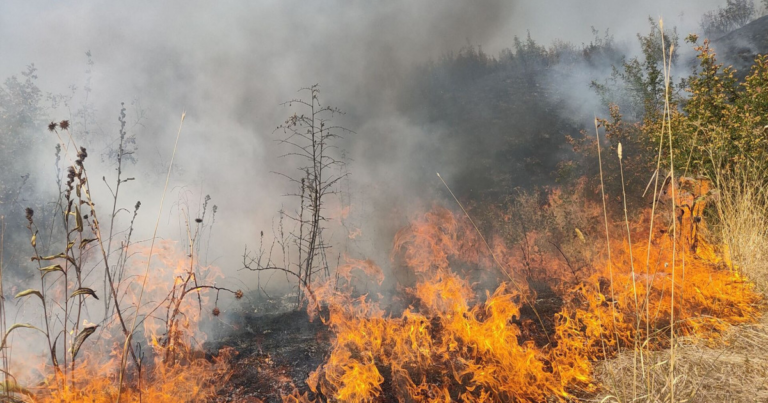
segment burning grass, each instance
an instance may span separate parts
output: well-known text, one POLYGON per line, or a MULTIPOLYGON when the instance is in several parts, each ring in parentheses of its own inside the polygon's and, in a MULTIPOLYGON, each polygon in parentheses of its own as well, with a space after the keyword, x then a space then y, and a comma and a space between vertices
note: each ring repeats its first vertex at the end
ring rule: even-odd
MULTIPOLYGON (((78 402, 99 403, 116 402, 118 394, 122 402, 185 402, 204 401, 216 395, 220 382, 225 382, 231 373, 229 362, 230 351, 225 351, 213 360, 207 359, 199 354, 188 357, 184 361, 171 364, 163 363, 148 364, 140 380, 137 375, 126 380, 133 386, 118 389, 119 360, 120 346, 110 354, 112 360, 102 365, 92 365, 87 361, 81 364, 81 370, 72 376, 79 380, 74 386, 56 387, 47 386, 37 390, 35 402, 78 402)), ((94 361, 101 361, 98 356, 94 361)))
MULTIPOLYGON (((595 361, 637 353, 633 358, 653 367, 656 351, 669 346, 670 317, 675 317, 675 334, 715 342, 731 325, 754 322, 759 316, 760 297, 739 273, 730 269, 718 246, 707 243, 705 224, 699 219, 702 206, 692 202, 706 192, 706 185, 696 182, 697 188, 680 194, 679 205, 690 198, 689 208, 676 217, 683 236, 672 237, 668 223, 650 235, 647 230, 651 212, 645 212, 631 225, 632 249, 618 222, 611 231, 611 261, 599 247, 593 262, 576 273, 563 262, 562 248, 541 249, 533 243, 526 248, 535 252, 536 259, 497 240, 491 248, 466 219, 440 207, 417 218, 410 226, 396 235, 393 259, 402 263, 413 282, 402 288, 401 297, 408 300, 408 307, 400 312, 387 311, 366 295, 354 298, 350 278, 316 291, 331 312, 322 317, 336 335, 329 358, 307 380, 313 392, 340 401, 379 401, 385 397, 423 402, 483 402, 564 400, 594 394, 598 389, 594 369, 595 361), (544 311, 535 284, 544 279, 557 286, 551 290, 563 301, 559 310, 544 311), (673 306, 670 288, 676 287, 673 306), (671 258, 674 245, 678 256, 671 258)), ((587 234, 599 233, 595 225, 579 230, 572 242, 593 242, 587 234)), ((344 271, 351 274, 354 268, 363 268, 379 277, 380 270, 354 263, 344 271)), ((554 196, 544 209, 560 209, 560 201, 554 196)), ((593 216, 598 207, 587 203, 585 214, 593 216)))
MULTIPOLYGON (((695 366, 692 357, 713 356, 715 343, 749 344, 748 338, 735 339, 731 325, 755 322, 760 314, 760 296, 738 271, 732 270, 721 248, 707 242, 707 228, 696 217, 702 212, 698 205, 676 218, 684 233, 677 240, 674 277, 671 256, 673 241, 666 222, 651 235, 647 231, 650 212, 641 213, 631 227, 634 241, 631 252, 620 221, 611 225, 611 262, 607 261, 607 248, 596 247, 599 222, 585 226, 600 207, 580 199, 581 215, 568 218, 582 227, 558 245, 551 244, 552 228, 530 229, 523 247, 494 236, 488 244, 467 219, 439 206, 420 216, 396 235, 392 255, 401 285, 396 296, 401 303, 390 305, 384 296, 360 294, 357 289, 384 282, 384 272, 372 261, 352 260, 337 270, 338 280, 313 289, 311 311, 334 333, 326 359, 306 380, 314 397, 353 402, 402 400, 424 402, 484 402, 565 400, 598 395, 624 402, 632 393, 630 384, 638 354, 647 370, 640 385, 651 382, 657 394, 664 392, 665 373, 653 373, 669 359, 664 351, 669 346, 670 288, 675 285, 676 334, 687 342, 680 347, 681 363, 677 368, 689 377, 679 381, 678 393, 703 393, 708 385, 694 382, 694 374, 713 373, 724 374, 733 360, 717 367, 695 366), (590 257, 592 264, 574 266, 590 257), (578 249, 585 255, 566 257, 578 249)), ((122 389, 121 401, 200 401, 212 398, 237 367, 230 366, 231 350, 224 349, 216 359, 198 354, 203 335, 197 327, 205 312, 198 305, 210 307, 214 295, 203 295, 200 301, 190 297, 181 304, 175 342, 165 330, 164 314, 148 314, 143 326, 153 359, 127 381, 132 387, 122 389), (173 344, 177 348, 169 361, 167 352, 173 344)), ((36 389, 37 401, 115 401, 121 344, 120 331, 114 331, 89 352, 79 367, 76 387, 36 389), (111 351, 106 358, 93 351, 111 351)), ((162 307, 189 270, 190 260, 172 242, 160 242, 146 302, 162 307)), ((556 190, 540 209, 542 215, 554 214, 575 202, 556 190)), ((302 403, 313 399, 296 391, 282 400, 302 403)), ((699 185, 679 196, 694 201, 705 188, 699 185)), ((206 275, 199 272, 200 280, 213 281, 215 270, 206 275)), ((126 298, 135 298, 139 289, 126 288, 126 298)), ((279 377, 282 387, 293 384, 284 375, 279 377)), ((543 220, 562 227, 563 220, 543 220)), ((268 352, 259 359, 271 361, 268 352)))
MULTIPOLYGON (((57 171, 61 174, 59 164, 62 150, 67 161, 66 178, 58 177, 60 194, 54 210, 62 218, 60 227, 51 226, 45 243, 37 237, 48 232, 30 207, 25 210, 33 261, 37 265, 39 282, 35 287, 17 293, 16 298, 30 303, 29 323, 16 323, 5 331, 3 322, 2 355, 3 375, 2 401, 77 402, 168 402, 204 400, 214 395, 220 383, 230 375, 228 360, 231 350, 223 348, 215 357, 207 358, 200 353, 205 334, 199 325, 207 312, 214 317, 220 315, 219 296, 222 291, 241 299, 244 293, 211 284, 221 275, 218 269, 202 265, 198 259, 203 218, 192 219, 185 207, 181 208, 186 224, 188 243, 183 248, 173 242, 155 241, 155 233, 148 247, 131 242, 133 222, 119 248, 112 253, 113 233, 102 232, 86 169, 87 149, 77 146, 66 120, 48 125, 61 142, 57 147, 57 171), (22 331, 36 331, 35 338, 17 348, 12 341, 22 331), (30 359, 43 350, 44 354, 37 361, 30 359), (95 280, 102 276, 104 281, 102 289, 95 280), (19 380, 33 387, 19 387, 19 380), (49 255, 42 250, 55 251, 49 255)), ((121 137, 116 188, 129 180, 120 178, 124 136, 121 137)), ((114 225, 118 195, 114 190, 111 220, 114 225)), ((0 300, 0 312, 6 315, 4 301, 0 300)), ((136 203, 134 220, 141 203, 136 203)))
MULTIPOLYGON (((732 325, 754 323, 760 316, 761 295, 732 263, 728 248, 709 242, 712 237, 703 218, 705 206, 714 200, 708 181, 681 178, 675 182, 676 193, 662 191, 658 203, 677 205, 674 219, 652 210, 638 211, 634 220, 607 222, 607 244, 601 243, 601 205, 585 196, 583 182, 566 190, 550 189, 545 200, 521 193, 506 211, 499 207, 490 214, 501 219, 482 227, 495 236, 487 239, 465 211, 460 215, 439 206, 419 216, 395 235, 391 257, 398 286, 394 297, 367 294, 371 283, 384 284, 385 272, 372 261, 350 259, 323 283, 305 284, 309 317, 319 317, 333 335, 326 358, 305 380, 312 395, 294 390, 284 401, 306 402, 312 399, 352 402, 394 401, 453 402, 564 401, 602 394, 622 402, 639 395, 658 396, 669 389, 658 370, 666 360, 663 351, 680 343, 673 338, 692 340, 703 349, 722 341, 732 325)), ((188 246, 162 240, 148 247, 125 243, 120 277, 108 280, 114 300, 99 328, 95 344, 82 344, 98 327, 93 324, 72 325, 89 317, 83 294, 95 297, 95 291, 84 287, 80 269, 103 248, 81 157, 67 185, 76 191, 78 204, 90 206, 90 218, 67 206, 66 217, 74 214, 76 227, 68 232, 66 253, 33 259, 62 262, 41 270, 42 290, 52 283, 61 286, 39 297, 48 309, 62 308, 51 301, 79 299, 79 305, 64 305, 63 313, 70 321, 57 332, 79 334, 66 345, 71 363, 59 366, 55 331, 37 329, 51 340, 50 363, 43 362, 36 372, 44 375, 36 388, 14 391, 13 396, 33 396, 39 402, 142 402, 202 401, 212 399, 233 373, 232 349, 222 347, 215 358, 203 355, 201 321, 220 316, 219 295, 223 290, 239 299, 244 294, 214 285, 221 272, 198 262, 199 230, 187 213, 188 246), (136 325, 126 329, 125 317, 133 317, 136 325), (83 238, 89 228, 93 237, 83 238)), ((250 361, 268 384, 286 390, 295 386, 285 363, 275 365, 267 352, 250 361)), ((37 248, 33 214, 28 212, 33 245, 37 248)), ((43 322, 55 330, 51 314, 44 310, 43 322)), ((20 293, 20 297, 36 295, 33 290, 20 293)), ((699 390, 680 387, 678 393, 699 390)))
MULTIPOLYGON (((135 337, 139 342, 135 345, 139 366, 131 361, 121 389, 119 379, 122 364, 124 336, 118 320, 114 317, 100 325, 98 338, 94 337, 95 343, 83 346, 82 358, 75 369, 67 373, 66 378, 62 372, 51 373, 51 368, 45 364, 33 370, 26 361, 15 364, 16 374, 28 380, 33 377, 32 373, 45 374, 38 387, 28 388, 38 402, 113 402, 117 400, 127 402, 162 402, 201 401, 211 398, 231 374, 230 359, 234 351, 228 348, 220 349, 216 356, 206 356, 201 348, 207 334, 201 330, 201 322, 205 319, 211 320, 219 296, 206 292, 181 299, 184 289, 188 291, 193 287, 183 286, 191 270, 200 281, 212 281, 221 276, 217 268, 197 266, 174 242, 160 241, 156 247, 144 294, 146 299, 141 308, 141 319, 135 337), (148 350, 142 350, 141 344, 149 346, 148 350)), ((126 283, 121 295, 123 305, 136 309, 142 281, 135 271, 141 272, 149 253, 148 248, 135 246, 133 252, 135 263, 128 267, 127 276, 139 279, 126 283)))

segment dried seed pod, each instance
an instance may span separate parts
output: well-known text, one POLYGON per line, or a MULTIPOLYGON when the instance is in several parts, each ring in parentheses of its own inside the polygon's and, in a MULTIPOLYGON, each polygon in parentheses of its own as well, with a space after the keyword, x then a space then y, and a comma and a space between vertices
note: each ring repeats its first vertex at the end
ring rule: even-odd
POLYGON ((28 221, 30 225, 33 224, 33 220, 34 210, 31 208, 27 207, 25 210, 25 216, 28 221))
POLYGON ((575 232, 577 237, 582 243, 587 243, 583 234, 580 230, 579 228, 575 228, 575 232))

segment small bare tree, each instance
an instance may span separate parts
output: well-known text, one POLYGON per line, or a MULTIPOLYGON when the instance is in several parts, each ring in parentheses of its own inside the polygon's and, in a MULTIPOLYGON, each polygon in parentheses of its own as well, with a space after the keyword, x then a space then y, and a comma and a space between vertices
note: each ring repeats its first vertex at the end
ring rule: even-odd
POLYGON ((299 169, 301 176, 275 172, 297 186, 297 192, 289 195, 299 198, 299 208, 293 215, 281 210, 281 214, 296 223, 296 229, 288 234, 288 244, 284 239, 276 240, 267 252, 262 246, 256 254, 249 253, 246 247, 243 257, 244 268, 254 271, 281 271, 297 279, 298 285, 297 307, 301 307, 306 297, 313 295, 312 284, 317 274, 331 276, 326 253, 329 247, 323 240, 324 225, 328 220, 324 213, 324 205, 328 196, 337 193, 335 185, 348 174, 345 170, 333 169, 343 165, 343 161, 336 157, 338 149, 333 143, 340 138, 340 133, 354 133, 343 127, 331 124, 331 119, 342 112, 337 108, 323 105, 319 97, 318 84, 299 90, 310 94, 310 99, 294 99, 283 104, 289 106, 298 105, 307 113, 295 113, 287 118, 275 131, 282 131, 284 136, 277 141, 282 145, 287 146, 290 151, 280 157, 296 157, 301 163, 299 169), (281 246, 284 264, 275 264, 272 258, 275 243, 281 246), (294 246, 296 260, 285 259, 290 252, 289 246, 294 246))

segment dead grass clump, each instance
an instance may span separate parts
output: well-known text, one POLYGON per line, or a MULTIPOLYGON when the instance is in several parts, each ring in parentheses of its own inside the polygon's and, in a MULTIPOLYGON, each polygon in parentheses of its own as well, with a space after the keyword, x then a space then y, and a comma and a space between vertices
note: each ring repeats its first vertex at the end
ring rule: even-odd
POLYGON ((633 353, 628 351, 613 359, 597 363, 595 367, 595 378, 604 389, 596 400, 603 402, 619 402, 632 401, 633 390, 637 390, 638 399, 645 402, 735 402, 768 402, 768 318, 764 318, 760 323, 731 327, 716 346, 696 337, 678 338, 675 353, 674 396, 670 396, 668 384, 669 380, 668 365, 670 358, 670 349, 645 354, 647 376, 634 385, 626 381, 632 381, 633 353), (625 382, 613 382, 618 378, 625 382))
POLYGON ((734 268, 754 282, 756 286, 756 290, 765 294, 768 293, 768 191, 764 188, 766 169, 756 164, 744 163, 736 166, 731 170, 717 170, 715 176, 715 180, 720 194, 715 204, 720 221, 720 230, 723 242, 728 247, 729 257, 734 268))

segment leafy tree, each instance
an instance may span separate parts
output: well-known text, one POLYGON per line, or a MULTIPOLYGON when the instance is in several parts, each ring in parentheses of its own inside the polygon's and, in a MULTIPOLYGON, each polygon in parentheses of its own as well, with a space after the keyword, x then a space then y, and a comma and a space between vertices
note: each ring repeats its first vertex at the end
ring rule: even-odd
MULTIPOLYGON (((733 170, 737 165, 746 163, 756 166, 768 167, 768 95, 764 92, 768 85, 768 56, 758 56, 745 79, 740 81, 734 68, 719 63, 707 39, 699 46, 697 36, 691 35, 685 40, 696 45, 698 64, 690 76, 680 81, 678 86, 670 88, 669 102, 675 170, 678 175, 715 177, 716 173, 733 170)), ((610 106, 610 117, 599 121, 604 129, 608 155, 615 156, 618 144, 622 143, 624 158, 625 186, 631 193, 628 202, 636 206, 654 172, 664 178, 669 169, 668 145, 661 148, 661 172, 656 172, 665 100, 663 69, 660 64, 660 33, 642 38, 644 60, 635 59, 625 63, 622 70, 614 69, 612 85, 594 85, 610 106), (624 104, 630 113, 625 114, 621 106, 610 101, 622 94, 632 101, 624 104)), ((598 184, 594 138, 570 139, 578 158, 572 164, 588 175, 595 189, 598 184)), ((620 184, 618 175, 617 158, 603 158, 606 187, 617 189, 620 184)))
MULTIPOLYGON (((697 46, 699 66, 698 71, 687 80, 689 97, 685 101, 681 111, 675 111, 673 118, 673 129, 681 150, 691 150, 687 155, 680 155, 676 162, 681 168, 689 165, 694 172, 712 176, 715 168, 727 169, 732 165, 748 161, 765 166, 768 155, 768 138, 766 134, 768 122, 768 94, 764 91, 768 86, 768 56, 762 55, 758 56, 743 82, 736 79, 736 70, 718 63, 715 54, 709 46, 709 41, 705 40, 702 45, 697 46)), ((688 37, 692 43, 696 43, 697 37, 688 37)))

